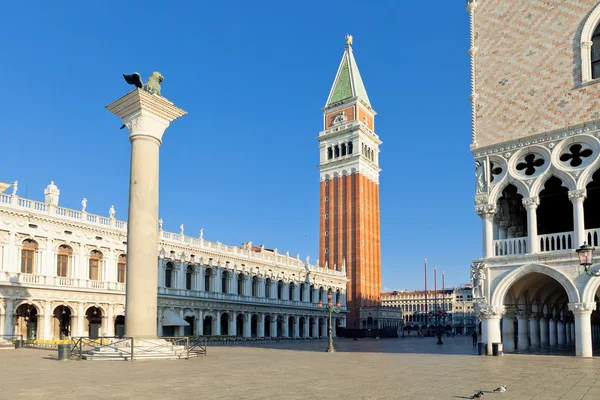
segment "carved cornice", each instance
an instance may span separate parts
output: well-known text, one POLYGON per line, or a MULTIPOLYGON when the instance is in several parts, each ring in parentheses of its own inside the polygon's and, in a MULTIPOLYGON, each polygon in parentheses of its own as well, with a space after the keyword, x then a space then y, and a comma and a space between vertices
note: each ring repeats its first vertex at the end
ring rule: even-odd
POLYGON ((596 303, 594 302, 590 302, 588 303, 568 303, 568 309, 574 313, 590 313, 595 310, 596 310, 596 303))

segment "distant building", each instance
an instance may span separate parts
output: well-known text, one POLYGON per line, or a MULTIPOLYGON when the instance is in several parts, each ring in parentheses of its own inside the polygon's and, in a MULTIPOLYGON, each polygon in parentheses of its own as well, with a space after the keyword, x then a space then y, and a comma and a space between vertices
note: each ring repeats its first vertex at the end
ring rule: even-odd
POLYGON ((474 310, 472 285, 463 285, 458 287, 441 290, 428 290, 426 295, 425 291, 405 291, 405 290, 382 293, 382 305, 397 308, 402 312, 404 326, 409 330, 425 329, 440 324, 444 326, 446 330, 461 334, 470 334, 476 325, 476 315, 474 310))

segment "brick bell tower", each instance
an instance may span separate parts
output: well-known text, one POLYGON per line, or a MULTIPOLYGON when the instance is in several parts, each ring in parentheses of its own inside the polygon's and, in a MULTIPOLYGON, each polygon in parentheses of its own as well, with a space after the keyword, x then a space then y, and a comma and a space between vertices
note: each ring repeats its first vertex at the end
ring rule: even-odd
POLYGON ((324 130, 319 133, 320 165, 320 248, 319 252, 320 264, 338 270, 345 266, 348 278, 347 295, 348 320, 346 326, 351 329, 359 328, 360 307, 379 305, 381 289, 380 237, 379 184, 379 146, 382 142, 374 131, 374 118, 376 113, 372 108, 352 51, 352 36, 347 36, 345 50, 325 106, 322 110, 324 114, 324 130))

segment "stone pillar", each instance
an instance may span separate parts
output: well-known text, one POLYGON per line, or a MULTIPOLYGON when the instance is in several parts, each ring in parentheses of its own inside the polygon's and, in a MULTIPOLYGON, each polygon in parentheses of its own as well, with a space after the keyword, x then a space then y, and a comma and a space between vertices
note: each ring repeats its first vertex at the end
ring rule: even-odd
POLYGON ((573 190, 568 192, 568 196, 573 204, 574 237, 574 241, 573 245, 576 248, 582 245, 587 239, 585 234, 584 213, 584 209, 583 205, 587 194, 585 188, 580 190, 573 190))
POLYGON ((539 318, 537 314, 533 313, 531 314, 529 321, 530 346, 533 348, 538 348, 540 345, 539 318))
POLYGON ((257 324, 257 337, 261 337, 260 338, 264 337, 264 315, 263 315, 259 313, 258 315, 257 324))
POLYGON ((566 344, 570 344, 572 343, 571 332, 571 322, 567 320, 565 323, 565 342, 566 344))
MULTIPOLYGON (((309 337, 309 319, 305 317, 304 318, 303 333, 303 337, 305 338, 309 337)), ((333 333, 335 333, 334 331, 333 333)))
POLYGON ((570 323, 570 330, 571 334, 572 342, 575 342, 576 335, 575 331, 576 331, 575 327, 575 323, 574 321, 570 323))
POLYGON ((294 328, 294 333, 293 337, 297 338, 300 336, 299 333, 299 327, 300 323, 299 318, 300 318, 299 316, 295 316, 294 321, 295 321, 294 328))
POLYGON ((204 317, 203 312, 202 310, 198 310, 198 316, 195 320, 195 324, 194 333, 195 336, 201 336, 204 334, 203 331, 203 327, 204 317))
POLYGON ((526 350, 529 348, 528 335, 529 315, 530 313, 526 311, 520 311, 517 313, 518 327, 518 335, 517 339, 518 341, 517 345, 519 350, 526 350))
POLYGON ((540 326, 539 325, 540 337, 540 345, 543 347, 547 347, 549 344, 549 319, 547 315, 544 315, 540 320, 539 322, 540 326))
POLYGON ((289 337, 288 327, 289 321, 289 316, 285 315, 283 316, 282 329, 282 336, 285 337, 289 337))
POLYGON ((52 321, 53 315, 50 303, 45 301, 43 308, 43 330, 42 334, 37 339, 47 340, 51 340, 53 332, 52 327, 52 321))
POLYGON ((115 336, 115 332, 114 323, 115 321, 113 313, 113 306, 109 304, 107 307, 106 329, 106 336, 115 336))
MULTIPOLYGON (((489 258, 494 256, 493 241, 493 218, 497 208, 493 205, 488 205, 484 208, 480 208, 477 210, 482 220, 482 236, 483 258, 489 258)), ((477 207, 483 207, 482 205, 477 207)))
POLYGON ((14 301, 11 299, 5 299, 5 309, 4 330, 4 334, 9 335, 13 335, 15 332, 15 327, 14 322, 15 318, 13 313, 14 305, 14 301))
POLYGON ((229 312, 228 329, 228 335, 236 336, 237 332, 236 331, 236 317, 235 312, 229 312))
POLYGON ((217 310, 215 319, 213 322, 213 327, 214 327, 212 335, 221 335, 221 312, 217 310))
POLYGON ((550 316, 549 321, 549 345, 552 346, 556 346, 557 344, 557 320, 550 316))
POLYGON ((270 327, 270 337, 277 337, 277 317, 274 317, 270 322, 271 326, 270 327))
POLYGON ((247 313, 245 313, 244 316, 243 335, 243 337, 247 338, 251 337, 251 314, 247 313))
POLYGON ((537 228, 537 209, 540 203, 539 197, 534 197, 530 198, 526 198, 522 199, 522 204, 526 207, 527 211, 527 228, 528 230, 527 253, 534 254, 539 252, 539 246, 537 228))
MULTIPOLYGON (((503 317, 502 324, 502 335, 503 351, 508 352, 515 352, 514 327, 514 317, 516 313, 516 310, 507 310, 503 317)), ((466 334, 466 331, 463 333, 466 334)))
MULTIPOLYGON (((478 310, 479 318, 482 323, 482 337, 481 341, 487 343, 487 351, 488 355, 492 355, 492 343, 501 343, 500 320, 505 311, 505 306, 479 305, 478 310)), ((335 329, 335 321, 334 324, 334 331, 335 329)))
POLYGON ((566 341, 565 327, 565 323, 561 320, 557 320, 557 344, 560 345, 564 345, 566 341))
POLYGON ((163 97, 154 95, 144 90, 136 89, 106 107, 110 111, 122 119, 129 130, 129 139, 132 145, 129 196, 127 251, 126 317, 125 336, 152 338, 156 337, 157 293, 158 280, 157 267, 158 252, 156 243, 158 234, 159 150, 164 132, 172 121, 186 114, 163 97))
POLYGON ((89 331, 86 335, 86 329, 84 328, 85 320, 86 317, 85 314, 84 304, 80 303, 78 304, 77 317, 77 331, 79 336, 89 336, 89 331))
POLYGON ((591 324, 591 314, 596 308, 596 303, 591 302, 589 303, 569 303, 568 306, 569 310, 572 311, 575 317, 575 334, 576 356, 585 357, 592 357, 592 347, 591 324))
POLYGON ((317 336, 318 338, 318 318, 313 318, 314 324, 313 322, 312 333, 312 337, 316 338, 317 336))
MULTIPOLYGON (((181 336, 181 337, 185 335, 185 327, 183 326, 179 326, 176 331, 175 336, 181 336)), ((183 319, 184 319, 184 311, 182 307, 179 311, 180 318, 183 319)), ((185 288, 185 284, 183 287, 185 288)))

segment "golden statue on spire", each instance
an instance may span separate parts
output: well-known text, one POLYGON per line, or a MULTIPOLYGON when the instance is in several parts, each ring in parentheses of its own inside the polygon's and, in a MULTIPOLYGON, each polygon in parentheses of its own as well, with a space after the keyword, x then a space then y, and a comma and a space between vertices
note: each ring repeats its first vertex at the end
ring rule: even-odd
POLYGON ((348 46, 352 45, 353 41, 353 39, 352 35, 347 34, 345 37, 347 46, 348 46))

